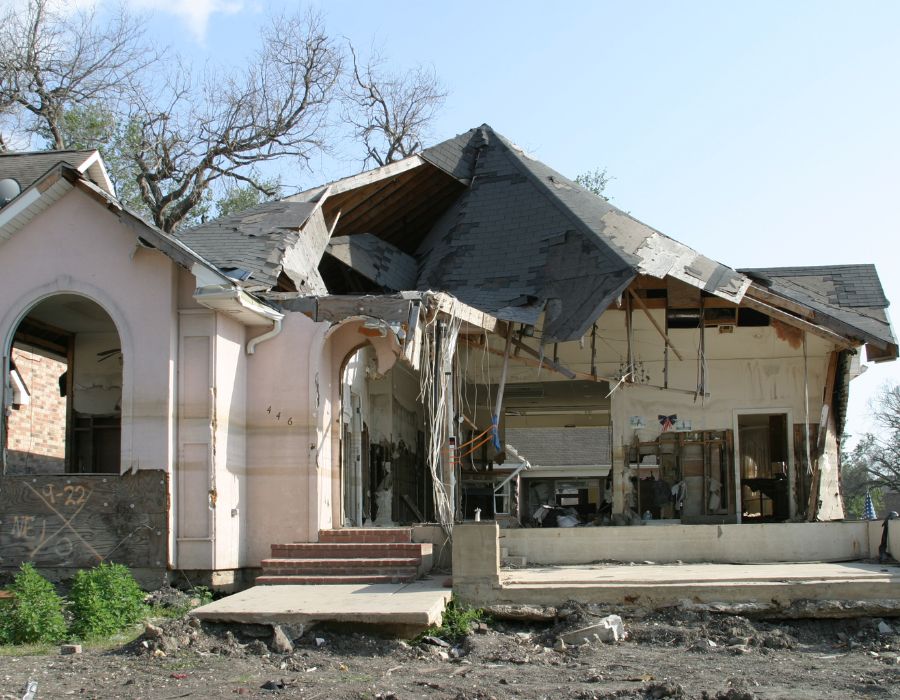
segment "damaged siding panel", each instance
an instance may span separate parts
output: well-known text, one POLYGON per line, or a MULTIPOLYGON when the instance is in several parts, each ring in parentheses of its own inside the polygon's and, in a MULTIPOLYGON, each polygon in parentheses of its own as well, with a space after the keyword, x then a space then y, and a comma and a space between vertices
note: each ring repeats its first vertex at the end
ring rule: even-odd
POLYGON ((636 251, 641 260, 639 267, 641 273, 661 279, 668 276, 732 302, 739 303, 750 284, 751 280, 725 266, 706 258, 690 248, 657 232, 643 241, 636 251))

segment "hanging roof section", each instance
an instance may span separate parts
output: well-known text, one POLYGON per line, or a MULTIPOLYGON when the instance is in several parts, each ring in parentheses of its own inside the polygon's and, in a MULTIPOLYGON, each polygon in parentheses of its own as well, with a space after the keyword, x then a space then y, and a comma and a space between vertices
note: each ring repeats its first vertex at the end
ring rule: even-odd
POLYGON ((250 291, 263 291, 276 287, 285 264, 285 257, 289 250, 293 249, 301 238, 301 230, 318 206, 316 202, 284 200, 264 203, 251 209, 185 230, 176 234, 177 238, 250 291))
POLYGON ((482 126, 423 151, 421 158, 469 185, 429 233, 417 251, 420 262, 419 289, 441 289, 501 319, 535 324, 543 312, 544 343, 577 339, 622 292, 638 273, 660 278, 671 276, 737 304, 751 281, 738 272, 705 257, 634 218, 519 149, 487 125, 482 126))
POLYGON ((396 292, 415 288, 417 273, 416 260, 386 241, 370 233, 363 233, 350 236, 332 237, 327 244, 326 253, 347 267, 384 290, 396 292))
POLYGON ((874 265, 870 264, 766 268, 756 268, 741 270, 760 286, 778 296, 802 305, 812 311, 812 321, 846 336, 856 338, 866 344, 868 359, 876 362, 896 359, 898 352, 897 344, 887 312, 889 302, 884 293, 874 265))
POLYGON ((485 123, 409 158, 335 181, 178 234, 178 238, 250 291, 272 298, 273 294, 324 297, 432 290, 457 298, 462 304, 501 321, 541 325, 543 344, 579 339, 637 276, 672 278, 733 304, 743 304, 849 349, 866 342, 871 359, 893 359, 898 354, 877 277, 872 266, 767 269, 739 271, 708 258, 637 219, 525 153, 485 123))

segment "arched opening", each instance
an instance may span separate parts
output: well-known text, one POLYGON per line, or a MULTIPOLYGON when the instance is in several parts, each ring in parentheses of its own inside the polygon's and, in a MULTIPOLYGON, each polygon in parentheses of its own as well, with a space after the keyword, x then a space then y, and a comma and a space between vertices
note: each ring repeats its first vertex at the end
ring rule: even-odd
POLYGON ((342 365, 340 373, 340 446, 342 525, 346 527, 385 526, 427 521, 433 511, 432 483, 424 460, 425 450, 425 414, 418 400, 419 375, 402 361, 379 373, 376 349, 368 342, 351 351, 342 365))
POLYGON ((5 418, 4 466, 6 474, 120 473, 123 366, 122 344, 115 323, 100 305, 84 296, 64 293, 46 298, 35 305, 17 325, 9 347, 8 397, 5 418))

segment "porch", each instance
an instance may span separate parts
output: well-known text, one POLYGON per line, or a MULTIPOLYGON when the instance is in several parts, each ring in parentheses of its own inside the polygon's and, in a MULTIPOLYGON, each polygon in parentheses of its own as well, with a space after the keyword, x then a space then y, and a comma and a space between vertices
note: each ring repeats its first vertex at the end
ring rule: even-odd
MULTIPOLYGON (((809 601, 843 609, 866 609, 868 614, 900 614, 900 566, 875 564, 882 533, 881 522, 803 523, 776 525, 675 526, 541 530, 502 530, 493 522, 459 524, 455 527, 453 545, 454 595, 465 603, 481 607, 496 604, 560 605, 571 599, 617 606, 664 607, 688 603, 701 605, 738 604, 778 612, 809 601), (502 549, 525 559, 530 568, 500 569, 502 549)), ((900 527, 888 530, 888 551, 900 553, 900 527)))

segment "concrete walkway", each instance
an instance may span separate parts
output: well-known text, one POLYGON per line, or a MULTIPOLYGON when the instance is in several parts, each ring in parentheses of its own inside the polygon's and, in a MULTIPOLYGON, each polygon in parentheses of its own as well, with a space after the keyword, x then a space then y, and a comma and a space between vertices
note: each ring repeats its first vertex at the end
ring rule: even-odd
POLYGON ((433 624, 439 624, 444 609, 452 591, 442 585, 443 578, 397 584, 280 585, 264 585, 251 588, 195 609, 191 614, 202 620, 221 622, 302 625, 307 628, 319 623, 350 623, 356 625, 376 625, 382 630, 412 636, 433 624))
POLYGON ((855 562, 843 563, 692 564, 654 565, 595 565, 544 567, 502 571, 497 597, 509 602, 559 605, 569 599, 593 602, 655 606, 672 605, 687 599, 699 603, 776 603, 784 605, 801 600, 828 600, 861 601, 900 599, 900 566, 855 562))

